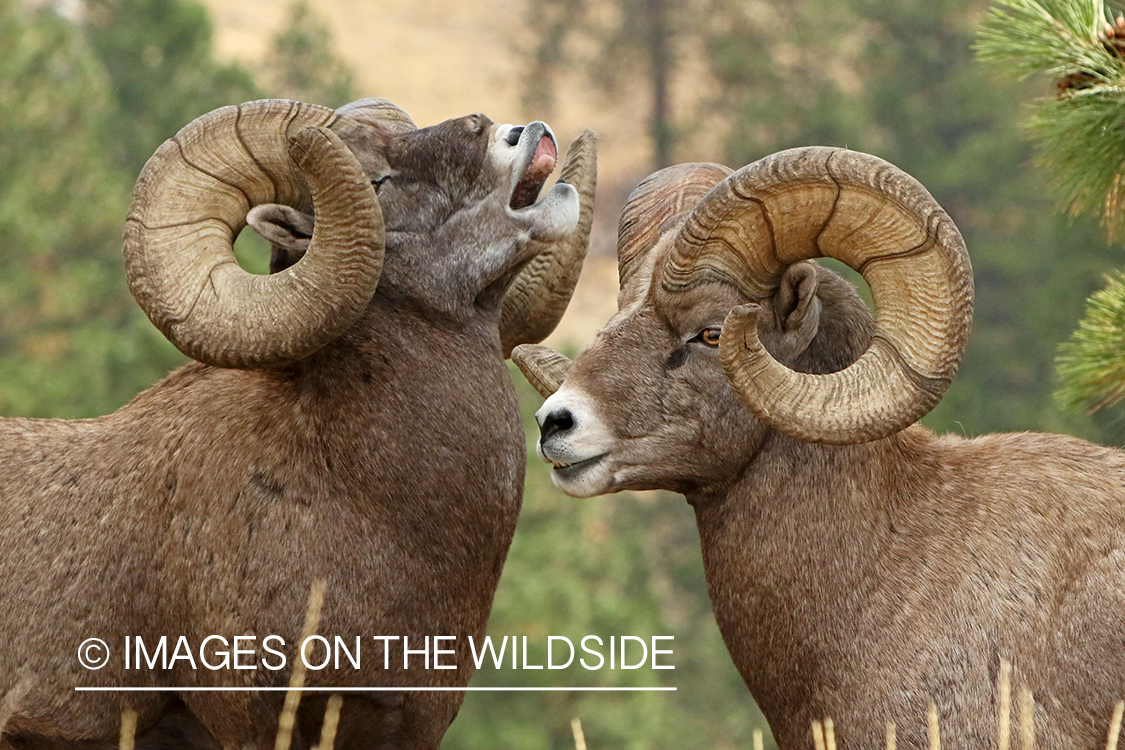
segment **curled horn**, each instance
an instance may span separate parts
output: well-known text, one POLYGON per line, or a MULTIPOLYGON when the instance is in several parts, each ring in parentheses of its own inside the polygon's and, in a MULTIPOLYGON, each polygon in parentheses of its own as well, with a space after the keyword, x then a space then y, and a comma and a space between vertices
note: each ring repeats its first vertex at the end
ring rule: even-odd
POLYGON ((588 247, 592 221, 597 168, 596 135, 587 129, 575 139, 569 148, 560 175, 560 181, 572 185, 578 192, 580 200, 579 226, 568 236, 551 243, 534 241, 535 255, 516 277, 503 298, 500 334, 504 354, 507 358, 518 344, 540 342, 553 331, 567 308, 577 282, 588 247))
POLYGON ((661 270, 662 289, 673 294, 709 279, 733 284, 751 299, 764 300, 775 291, 786 266, 813 257, 834 257, 864 275, 876 303, 876 331, 868 351, 843 371, 821 375, 799 374, 778 363, 762 346, 757 335, 758 304, 735 307, 724 323, 719 346, 725 371, 746 405, 763 421, 802 440, 838 445, 887 437, 913 423, 936 405, 952 380, 964 350, 971 321, 973 290, 971 268, 963 240, 950 217, 917 181, 889 163, 867 154, 816 146, 777 153, 735 172, 702 200, 680 232, 661 270))
POLYGON ((323 107, 279 100, 267 100, 218 109, 193 121, 158 149, 145 166, 135 187, 125 233, 124 254, 129 289, 155 325, 187 356, 220 367, 255 368, 274 366, 301 359, 335 338, 359 317, 373 294, 382 268, 384 233, 381 210, 366 174, 338 135, 351 135, 362 126, 323 107), (279 273, 264 277, 242 271, 233 257, 232 242, 244 226, 248 209, 266 203, 282 203, 307 211, 315 205, 316 223, 309 249, 301 262, 279 273))
POLYGON ((543 398, 548 398, 560 388, 573 362, 564 355, 548 347, 534 344, 524 344, 514 348, 510 357, 529 382, 543 398))
MULTIPOLYGON (((632 191, 623 209, 618 232, 618 261, 620 289, 619 308, 625 307, 645 284, 636 285, 631 284, 662 235, 681 226, 691 210, 712 187, 730 174, 732 170, 722 165, 706 163, 674 165, 650 175, 632 191)), ((561 387, 572 361, 547 346, 518 346, 512 353, 512 359, 527 379, 545 399, 561 387)))
POLYGON ((618 234, 618 250, 619 285, 624 303, 627 288, 661 237, 669 231, 680 228, 699 201, 716 185, 733 172, 727 166, 711 163, 688 163, 665 168, 644 179, 631 193, 622 211, 618 234))

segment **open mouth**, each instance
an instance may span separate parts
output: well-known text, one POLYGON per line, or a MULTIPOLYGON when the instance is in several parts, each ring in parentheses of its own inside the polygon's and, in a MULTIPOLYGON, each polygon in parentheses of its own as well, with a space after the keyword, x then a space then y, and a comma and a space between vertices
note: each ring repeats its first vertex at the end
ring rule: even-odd
MULTIPOLYGON (((553 138, 549 133, 543 133, 540 138, 523 172, 512 193, 509 206, 514 210, 525 208, 535 203, 543 186, 557 164, 557 147, 553 138)), ((533 137, 528 128, 522 132, 533 137)))
POLYGON ((608 454, 603 453, 594 457, 573 463, 557 462, 552 462, 554 472, 564 479, 573 477, 592 467, 603 460, 608 454))

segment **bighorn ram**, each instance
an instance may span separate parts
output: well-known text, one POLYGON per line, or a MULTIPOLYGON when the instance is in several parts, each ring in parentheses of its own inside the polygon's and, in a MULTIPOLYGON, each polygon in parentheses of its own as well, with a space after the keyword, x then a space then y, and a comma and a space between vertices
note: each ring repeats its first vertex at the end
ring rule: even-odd
POLYGON ((971 320, 972 286, 969 261, 956 226, 919 183, 882 160, 845 150, 810 148, 779 153, 733 173, 717 165, 684 165, 656 173, 635 190, 622 215, 619 240, 620 310, 574 363, 541 347, 518 348, 513 357, 547 400, 539 412, 541 456, 554 464, 553 482, 569 495, 586 496, 626 489, 664 488, 684 493, 696 513, 710 597, 725 643, 783 748, 810 747, 810 720, 831 716, 843 748, 883 748, 886 721, 895 721, 902 746, 925 747, 927 705, 937 704, 943 741, 958 748, 996 747, 996 677, 1003 658, 1013 663, 1013 683, 1032 689, 1040 748, 1103 748, 1115 703, 1125 698, 1125 453, 1062 436, 1019 434, 962 439, 911 425, 936 404, 956 371, 971 320), (875 319, 846 281, 807 259, 834 256, 865 275, 877 303, 875 319))
MULTIPOLYGON (((282 692, 75 693, 75 687, 285 687, 291 671, 312 580, 327 579, 327 592, 318 632, 349 646, 362 636, 362 663, 308 672, 307 686, 462 687, 473 673, 466 636, 481 636, 520 508, 525 449, 515 398, 502 352, 550 332, 568 301, 587 242, 595 176, 594 142, 587 132, 573 144, 560 183, 535 202, 557 159, 553 135, 542 122, 514 128, 474 115, 418 130, 404 112, 381 100, 362 100, 338 110, 272 100, 217 110, 188 125, 156 152, 139 177, 125 233, 125 262, 131 289, 155 325, 196 362, 185 366, 112 415, 79 421, 10 419, 0 423, 0 708, 14 710, 0 736, 2 748, 116 745, 123 705, 138 711, 139 744, 202 744, 222 748, 273 747, 282 692), (168 653, 183 635, 194 651, 209 635, 257 637, 241 643, 256 670, 192 668, 184 657, 165 669, 125 668, 125 637, 169 638, 168 653), (234 263, 230 243, 249 220, 275 244, 272 276, 247 275, 234 263), (75 655, 84 639, 97 637, 109 645, 109 664, 95 672, 81 667, 75 655), (288 666, 275 672, 262 642, 270 633, 283 637, 288 666), (436 649, 435 636, 457 636, 440 644, 447 669, 425 668, 421 648, 436 649), (403 637, 415 654, 404 672, 403 637), (153 730, 161 714, 179 718, 153 730), (188 709, 200 724, 180 723, 188 709)), ((347 693, 337 747, 437 748, 464 695, 455 691, 347 693)), ((302 704, 295 747, 316 742, 327 696, 309 693, 302 704)))

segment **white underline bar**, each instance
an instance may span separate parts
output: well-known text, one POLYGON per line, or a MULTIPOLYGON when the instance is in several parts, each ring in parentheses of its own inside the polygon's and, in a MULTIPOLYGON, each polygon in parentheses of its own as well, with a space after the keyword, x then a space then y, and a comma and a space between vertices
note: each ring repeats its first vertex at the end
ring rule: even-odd
POLYGON ((355 692, 443 692, 447 691, 474 692, 640 692, 677 691, 676 687, 488 687, 306 687, 299 688, 281 687, 261 687, 255 688, 215 686, 211 687, 86 687, 76 686, 74 691, 81 692, 285 692, 290 691, 332 693, 355 692))

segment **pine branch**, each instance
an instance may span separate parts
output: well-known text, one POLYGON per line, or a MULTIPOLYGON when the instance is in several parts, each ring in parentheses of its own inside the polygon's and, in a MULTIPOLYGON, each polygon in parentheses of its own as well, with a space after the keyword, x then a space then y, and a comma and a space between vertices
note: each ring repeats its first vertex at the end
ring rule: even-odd
POLYGON ((1028 127, 1037 148, 1038 160, 1055 184, 1059 196, 1072 214, 1089 213, 1100 217, 1112 236, 1125 229, 1125 92, 1125 20, 1112 20, 1101 0, 996 0, 978 34, 977 57, 1011 78, 1024 78, 1036 74, 1049 75, 1057 84, 1058 96, 1033 102, 1028 127))
POLYGON ((1125 273, 1120 273, 1107 279, 1107 287, 1091 296, 1087 303, 1086 314, 1070 341, 1060 344, 1056 365, 1063 384, 1056 393, 1056 397, 1064 407, 1074 409, 1084 408, 1091 413, 1105 407, 1111 406, 1125 399, 1125 273))
POLYGON ((1072 214, 1089 213, 1100 217, 1112 237, 1122 231, 1122 210, 1125 206, 1125 86, 1105 85, 1078 90, 1061 98, 1040 100, 1034 104, 1027 126, 1037 146, 1037 161, 1052 176, 1056 191, 1072 214))
POLYGON ((1125 72, 1120 58, 1107 51, 1100 37, 1108 21, 1102 0, 996 0, 978 32, 977 47, 978 58, 1010 76, 1021 79, 1037 74, 1043 74, 1060 81, 1073 73, 1083 72, 1106 81, 1119 80, 1125 72))

